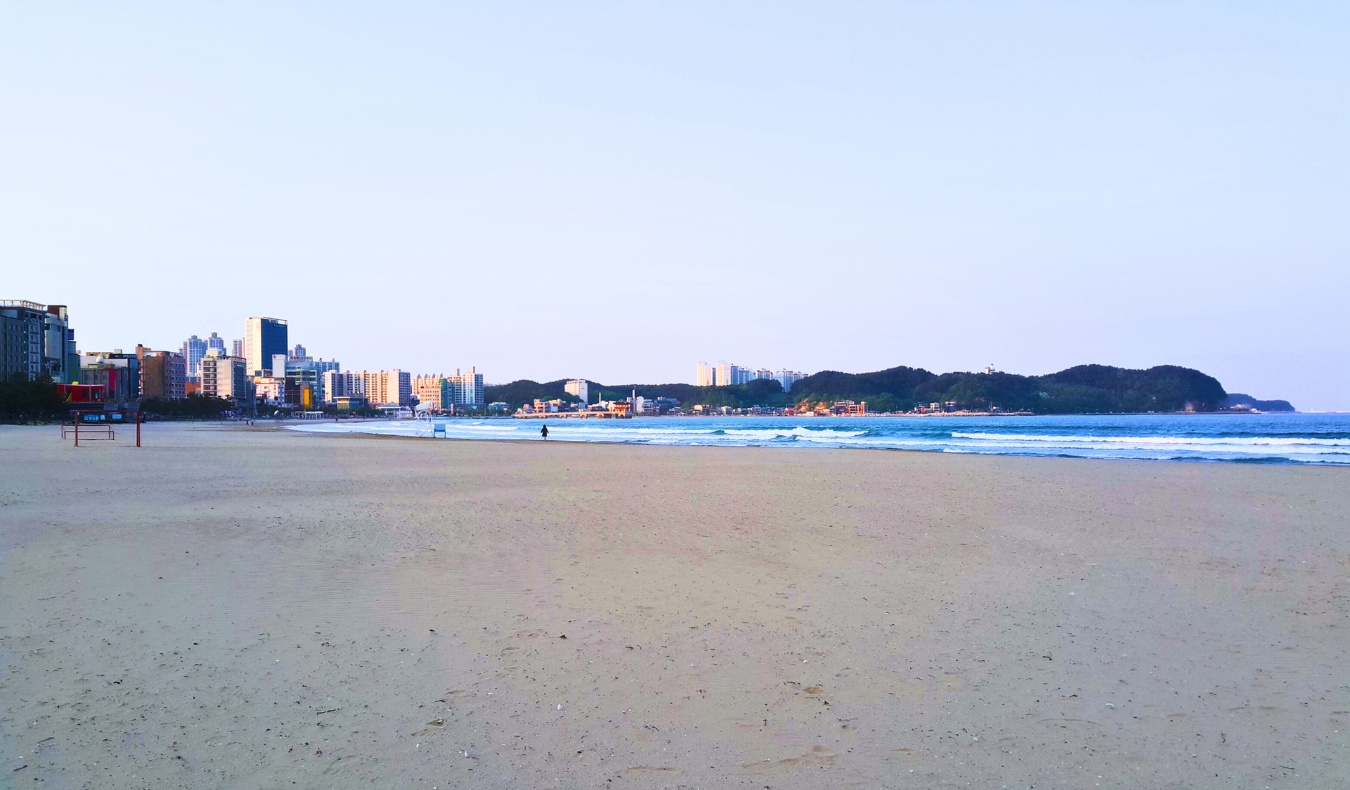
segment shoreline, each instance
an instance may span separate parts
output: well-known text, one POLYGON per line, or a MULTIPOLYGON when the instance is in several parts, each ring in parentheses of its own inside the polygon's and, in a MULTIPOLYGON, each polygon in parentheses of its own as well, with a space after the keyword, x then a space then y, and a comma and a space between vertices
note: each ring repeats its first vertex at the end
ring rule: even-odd
MULTIPOLYGON (((1350 440, 1324 440, 1317 432, 1261 433, 1260 423, 1239 423, 1259 426, 1244 434, 1228 429, 1199 434, 1181 426, 1166 428, 1155 422, 1166 415, 1150 415, 1135 433, 1129 419, 1068 420, 1048 417, 1029 431, 1003 430, 997 426, 1029 425, 998 420, 960 425, 948 422, 935 432, 888 430, 886 420, 859 423, 852 420, 777 418, 769 423, 738 417, 690 419, 651 419, 636 423, 621 421, 555 420, 549 441, 581 444, 797 448, 864 450, 891 450, 948 454, 999 455, 1013 457, 1074 457, 1108 460, 1182 461, 1214 463, 1350 466, 1350 440)), ((425 439, 448 439, 457 441, 522 442, 541 441, 535 423, 467 418, 460 420, 389 420, 344 424, 300 420, 275 427, 299 433, 383 435, 425 439)), ((1335 432, 1336 428, 1312 422, 1310 430, 1335 432)))

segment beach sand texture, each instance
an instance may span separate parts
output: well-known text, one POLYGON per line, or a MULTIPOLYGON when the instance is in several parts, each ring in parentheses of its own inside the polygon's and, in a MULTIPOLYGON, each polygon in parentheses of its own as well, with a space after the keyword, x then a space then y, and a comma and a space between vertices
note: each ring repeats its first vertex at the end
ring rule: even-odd
POLYGON ((1350 770, 1350 471, 1335 468, 1014 458, 891 452, 435 441, 152 424, 140 451, 122 441, 75 450, 53 427, 0 429, 0 787, 168 787, 1345 787, 1350 770))

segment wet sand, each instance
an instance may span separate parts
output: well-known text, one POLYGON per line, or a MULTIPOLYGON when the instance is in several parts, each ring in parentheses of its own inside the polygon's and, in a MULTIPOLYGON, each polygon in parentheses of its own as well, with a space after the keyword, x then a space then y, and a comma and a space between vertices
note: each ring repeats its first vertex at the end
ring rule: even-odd
POLYGON ((1350 471, 1332 468, 990 457, 891 452, 435 441, 152 424, 140 451, 122 442, 75 450, 52 428, 0 428, 0 786, 29 787, 1253 787, 1342 788, 1350 766, 1350 471))

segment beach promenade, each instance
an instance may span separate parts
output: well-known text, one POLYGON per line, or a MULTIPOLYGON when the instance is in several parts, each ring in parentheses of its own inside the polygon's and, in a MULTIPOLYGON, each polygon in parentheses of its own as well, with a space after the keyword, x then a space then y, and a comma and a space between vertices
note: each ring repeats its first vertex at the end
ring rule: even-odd
POLYGON ((139 450, 119 441, 76 450, 55 429, 0 426, 0 787, 624 787, 1343 788, 1350 762, 1350 470, 1322 467, 1110 461, 884 452, 441 441, 154 423, 139 450))

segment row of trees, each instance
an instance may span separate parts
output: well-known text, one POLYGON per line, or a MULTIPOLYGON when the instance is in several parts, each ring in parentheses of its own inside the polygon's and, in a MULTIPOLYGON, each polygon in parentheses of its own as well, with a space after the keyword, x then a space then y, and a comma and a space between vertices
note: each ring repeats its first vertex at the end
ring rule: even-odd
MULTIPOLYGON (((0 382, 0 423, 38 423, 66 420, 71 407, 52 379, 46 377, 31 380, 21 373, 0 382)), ((231 400, 194 394, 182 399, 170 400, 153 398, 143 400, 141 405, 143 416, 172 419, 216 419, 235 408, 231 400)))
POLYGON ((0 423, 24 423, 47 422, 64 417, 68 411, 68 406, 56 385, 50 378, 30 380, 24 374, 16 374, 0 382, 0 423))

